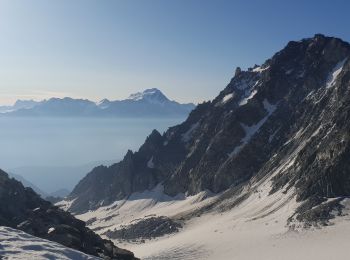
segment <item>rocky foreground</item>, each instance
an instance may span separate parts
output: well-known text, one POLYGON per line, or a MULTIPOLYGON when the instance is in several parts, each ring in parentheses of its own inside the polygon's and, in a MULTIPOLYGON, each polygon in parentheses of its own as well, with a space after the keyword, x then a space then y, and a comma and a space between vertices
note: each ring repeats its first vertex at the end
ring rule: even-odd
POLYGON ((111 241, 103 239, 88 228, 83 221, 77 219, 67 212, 60 209, 49 202, 44 200, 30 188, 26 188, 19 182, 13 179, 10 179, 6 173, 0 170, 0 226, 5 226, 21 230, 33 236, 53 241, 65 246, 88 254, 106 259, 125 260, 132 260, 136 259, 132 252, 116 247, 111 241))

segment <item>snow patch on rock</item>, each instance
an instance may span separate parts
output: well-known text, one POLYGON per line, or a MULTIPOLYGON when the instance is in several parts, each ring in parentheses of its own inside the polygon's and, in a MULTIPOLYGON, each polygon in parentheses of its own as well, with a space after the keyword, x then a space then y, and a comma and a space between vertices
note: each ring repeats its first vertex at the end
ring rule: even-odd
POLYGON ((226 103, 234 97, 234 93, 230 93, 230 94, 225 95, 222 100, 221 103, 221 104, 225 104, 226 103))
POLYGON ((262 126, 270 116, 276 109, 276 105, 274 105, 270 104, 266 99, 263 101, 263 105, 268 114, 256 124, 251 126, 248 126, 242 123, 241 124, 241 125, 245 132, 245 137, 241 139, 241 143, 240 145, 235 147, 233 151, 229 153, 229 157, 232 157, 238 154, 246 144, 248 144, 252 137, 259 131, 262 126))
POLYGON ((251 71, 260 73, 270 68, 270 66, 268 66, 264 68, 260 66, 255 68, 251 71))
POLYGON ((242 106, 248 103, 248 101, 254 97, 256 95, 257 91, 256 89, 255 89, 251 91, 248 97, 243 98, 239 103, 239 106, 242 106))
POLYGON ((153 156, 152 156, 147 163, 147 167, 153 169, 155 167, 154 164, 153 160, 153 156))
POLYGON ((336 80, 339 74, 340 74, 347 59, 348 58, 346 58, 339 62, 338 62, 332 70, 328 77, 326 84, 326 88, 329 88, 335 85, 336 80))

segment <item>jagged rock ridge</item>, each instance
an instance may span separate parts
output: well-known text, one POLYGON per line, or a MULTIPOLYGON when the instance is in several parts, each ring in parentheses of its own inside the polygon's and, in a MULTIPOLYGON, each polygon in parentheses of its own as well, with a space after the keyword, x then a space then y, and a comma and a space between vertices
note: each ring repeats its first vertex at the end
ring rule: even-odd
POLYGON ((310 222, 325 219, 343 197, 350 195, 349 161, 350 87, 350 45, 342 40, 317 34, 312 38, 289 42, 286 47, 260 66, 256 66, 245 71, 237 69, 234 77, 224 90, 213 100, 199 105, 191 113, 184 123, 171 128, 162 135, 154 130, 137 152, 128 152, 122 161, 109 167, 99 166, 88 174, 75 188, 70 195, 70 199, 75 199, 70 209, 74 212, 83 212, 128 196, 133 192, 149 189, 162 182, 166 194, 175 195, 179 193, 194 194, 207 189, 215 193, 274 174, 271 193, 281 189, 295 188, 297 200, 303 202, 293 217, 310 222), (335 201, 328 198, 339 197, 335 201))

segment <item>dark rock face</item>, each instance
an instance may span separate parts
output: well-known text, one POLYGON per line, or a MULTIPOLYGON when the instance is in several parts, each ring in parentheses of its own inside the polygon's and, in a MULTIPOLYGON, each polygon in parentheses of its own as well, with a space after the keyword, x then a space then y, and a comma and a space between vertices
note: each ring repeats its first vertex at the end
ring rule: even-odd
MULTIPOLYGON (((213 192, 219 192, 251 180, 273 175, 273 187, 271 192, 281 189, 295 188, 298 201, 304 201, 304 207, 300 207, 296 214, 302 219, 320 218, 325 213, 313 214, 308 210, 333 197, 350 196, 350 148, 349 144, 350 114, 350 45, 342 40, 317 34, 312 38, 289 42, 286 47, 260 66, 243 71, 238 69, 234 77, 224 90, 214 100, 198 105, 190 114, 186 121, 178 126, 172 127, 162 135, 156 132, 151 134, 139 151, 132 153, 130 150, 121 162, 108 168, 100 167, 93 170, 75 188, 69 197, 75 200, 70 210, 78 212, 87 210, 120 198, 125 198, 133 192, 152 188, 159 183, 163 183, 165 192, 171 196, 181 192, 192 194, 207 189, 213 192), (96 185, 96 180, 104 183, 96 185)), ((322 212, 331 212, 325 208, 322 212)))
POLYGON ((128 226, 123 227, 120 229, 106 232, 106 236, 112 239, 130 240, 145 239, 150 239, 163 236, 169 234, 173 233, 178 232, 182 225, 178 223, 169 218, 162 216, 164 217, 152 217, 144 219, 128 226))
POLYGON ((62 210, 54 206, 49 202, 42 199, 30 188, 26 188, 19 182, 13 179, 10 179, 6 173, 0 170, 0 225, 16 228, 38 237, 57 242, 63 245, 83 252, 92 255, 98 256, 107 259, 112 259, 129 260, 136 259, 131 252, 117 247, 110 241, 101 238, 85 226, 85 223, 75 218, 69 213, 62 210))
POLYGON ((155 129, 146 140, 143 146, 135 153, 129 150, 122 161, 109 167, 101 166, 95 168, 83 179, 79 183, 70 194, 70 198, 77 197, 78 201, 72 205, 71 210, 75 212, 82 212, 88 209, 94 209, 100 206, 107 205, 116 200, 124 198, 135 191, 141 191, 153 188, 166 177, 166 173, 174 170, 176 164, 178 164, 183 158, 185 151, 181 144, 169 144, 172 148, 173 153, 166 153, 167 149, 164 145, 164 139, 155 129), (157 164, 162 161, 162 165, 157 164))

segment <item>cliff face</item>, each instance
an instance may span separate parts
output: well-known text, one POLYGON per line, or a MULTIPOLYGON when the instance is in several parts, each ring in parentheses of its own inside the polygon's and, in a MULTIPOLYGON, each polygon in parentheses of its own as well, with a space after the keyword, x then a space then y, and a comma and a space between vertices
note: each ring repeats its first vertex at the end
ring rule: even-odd
POLYGON ((286 47, 262 65, 244 71, 237 69, 234 77, 224 90, 213 100, 202 104, 193 110, 185 122, 168 130, 162 135, 155 131, 147 138, 143 146, 135 153, 129 151, 122 161, 110 167, 97 167, 84 178, 75 188, 69 197, 74 200, 70 209, 74 212, 81 212, 111 203, 117 199, 125 198, 133 192, 149 189, 160 183, 164 184, 164 191, 171 196, 180 193, 194 194, 207 189, 216 193, 252 180, 262 178, 274 174, 272 193, 279 189, 295 187, 298 201, 304 201, 296 216, 302 219, 320 218, 335 206, 326 207, 314 213, 310 208, 325 202, 330 197, 350 196, 349 168, 350 164, 349 159, 350 73, 350 45, 337 38, 315 35, 314 37, 295 42, 289 42, 286 47))
POLYGON ((84 222, 75 218, 69 213, 62 210, 48 202, 42 199, 31 188, 26 188, 19 182, 13 179, 10 179, 6 173, 0 170, 0 225, 19 229, 25 232, 38 237, 57 242, 63 245, 83 252, 92 255, 101 257, 105 259, 111 259, 130 260, 135 259, 132 253, 126 250, 116 247, 111 241, 103 239, 86 227, 84 222))

